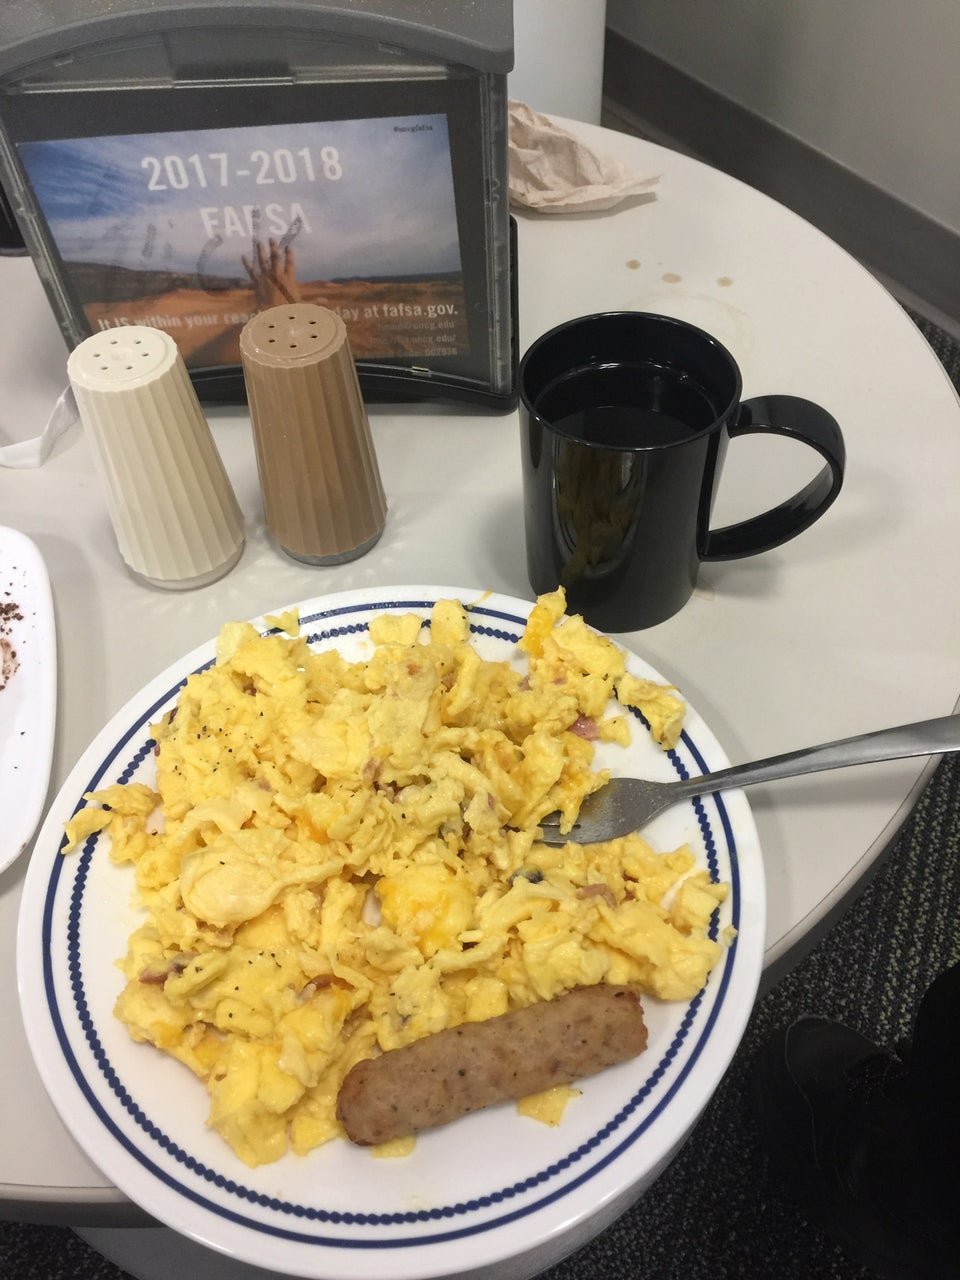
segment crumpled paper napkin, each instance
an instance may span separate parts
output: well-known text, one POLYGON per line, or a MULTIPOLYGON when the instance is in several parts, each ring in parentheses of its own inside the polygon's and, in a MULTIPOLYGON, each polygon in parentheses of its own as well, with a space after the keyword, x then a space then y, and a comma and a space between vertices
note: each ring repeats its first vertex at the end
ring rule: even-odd
POLYGON ((546 213, 580 213, 606 210, 631 196, 646 195, 652 200, 659 176, 641 176, 615 158, 600 156, 549 117, 521 102, 509 101, 508 106, 509 144, 508 148, 510 200, 514 205, 546 213))
POLYGON ((75 423, 80 419, 72 388, 68 385, 60 395, 41 434, 31 439, 0 446, 0 467, 27 469, 41 466, 49 454, 56 440, 75 423))

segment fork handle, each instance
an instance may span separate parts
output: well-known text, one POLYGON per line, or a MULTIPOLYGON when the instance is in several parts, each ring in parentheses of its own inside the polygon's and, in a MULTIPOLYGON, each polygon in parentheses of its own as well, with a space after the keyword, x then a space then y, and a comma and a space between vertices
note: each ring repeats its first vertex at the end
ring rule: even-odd
POLYGON ((890 728, 797 750, 758 761, 734 766, 669 784, 674 797, 680 799, 730 788, 860 764, 918 756, 946 753, 960 750, 960 713, 909 725, 890 728))

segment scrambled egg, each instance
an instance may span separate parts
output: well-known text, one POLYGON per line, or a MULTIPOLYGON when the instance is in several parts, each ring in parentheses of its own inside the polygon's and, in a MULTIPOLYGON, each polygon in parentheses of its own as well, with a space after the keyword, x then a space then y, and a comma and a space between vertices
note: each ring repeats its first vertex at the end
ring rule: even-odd
MULTIPOLYGON (((439 601, 428 625, 415 615, 377 617, 370 626, 370 659, 351 663, 334 651, 312 652, 290 616, 274 621, 287 633, 262 636, 249 624, 228 624, 220 635, 216 664, 188 679, 174 710, 155 725, 157 789, 134 783, 95 792, 68 826, 69 848, 105 828, 115 864, 133 863, 144 922, 130 937, 116 1013, 132 1035, 179 1059, 206 1083, 211 1123, 248 1166, 276 1160, 289 1149, 302 1154, 338 1135, 335 1103, 341 1081, 355 1061, 468 1020, 482 1020, 584 984, 621 983, 665 1000, 687 1000, 701 988, 722 947, 706 935, 711 915, 726 893, 684 848, 658 855, 638 835, 595 846, 548 847, 538 841, 538 821, 559 809, 569 830, 583 798, 608 778, 592 766, 595 741, 629 742, 629 724, 617 703, 641 708, 664 748, 676 742, 684 710, 674 691, 628 675, 620 650, 565 611, 562 590, 537 601, 521 642, 529 670, 481 658, 471 644, 469 613, 458 601, 439 601)), ((555 1123, 570 1092, 524 1101, 524 1110, 555 1123)))

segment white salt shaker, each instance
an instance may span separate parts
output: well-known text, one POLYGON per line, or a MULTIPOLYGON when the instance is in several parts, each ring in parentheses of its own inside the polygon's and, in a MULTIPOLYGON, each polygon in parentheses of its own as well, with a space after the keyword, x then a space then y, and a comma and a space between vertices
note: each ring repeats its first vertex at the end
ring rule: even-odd
POLYGON ((243 516, 176 343, 162 330, 144 326, 122 326, 88 337, 69 356, 67 370, 83 427, 93 443, 105 487, 107 502, 122 558, 135 577, 157 588, 184 589, 204 586, 227 573, 238 561, 244 545, 243 516))

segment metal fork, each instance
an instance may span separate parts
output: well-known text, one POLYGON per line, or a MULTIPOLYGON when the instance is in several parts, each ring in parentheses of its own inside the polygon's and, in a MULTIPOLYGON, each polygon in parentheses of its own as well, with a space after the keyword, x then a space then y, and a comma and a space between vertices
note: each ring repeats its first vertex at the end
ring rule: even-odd
POLYGON ((641 830, 651 819, 680 801, 731 788, 859 764, 917 756, 941 754, 960 750, 960 714, 882 730, 790 752, 683 780, 660 782, 631 778, 612 778, 605 786, 585 798, 572 831, 562 836, 559 832, 560 814, 548 814, 540 823, 545 845, 558 846, 571 842, 582 844, 598 843, 641 830))

